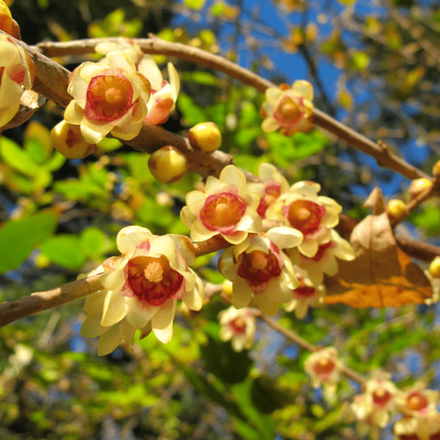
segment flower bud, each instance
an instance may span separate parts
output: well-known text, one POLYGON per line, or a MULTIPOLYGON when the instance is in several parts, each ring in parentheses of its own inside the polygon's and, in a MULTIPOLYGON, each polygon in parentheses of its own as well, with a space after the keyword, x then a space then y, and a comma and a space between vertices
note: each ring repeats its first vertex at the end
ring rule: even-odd
POLYGON ((150 171, 157 180, 163 183, 170 183, 178 181, 185 173, 188 167, 188 163, 186 158, 183 153, 182 153, 173 146, 166 146, 152 153, 148 163, 150 171))
POLYGON ((189 130, 189 140, 192 146, 197 149, 201 149, 203 151, 210 152, 214 151, 220 147, 222 142, 222 136, 220 131, 216 125, 212 122, 206 122, 204 123, 200 123, 196 125, 189 130))
POLYGON ((93 145, 85 141, 81 134, 80 126, 70 124, 63 120, 52 129, 50 133, 51 139, 55 149, 69 159, 77 159, 84 158, 91 154, 96 149, 96 145, 93 145))
POLYGON ((20 39, 20 30, 19 26, 16 21, 12 17, 12 16, 8 7, 4 1, 0 0, 0 29, 17 39, 20 39))
POLYGON ((432 181, 426 178, 420 178, 412 181, 409 187, 408 191, 411 197, 415 197, 417 196, 427 189, 431 187, 432 187, 432 181))
POLYGON ((387 211, 388 216, 393 220, 397 221, 398 222, 402 220, 405 217, 406 213, 406 206, 404 202, 400 200, 396 199, 393 199, 388 202, 386 211, 387 211))
POLYGON ((429 270, 430 274, 435 278, 440 278, 440 257, 438 256, 430 263, 429 270))
POLYGON ((438 161, 437 161, 433 167, 433 171, 432 171, 434 176, 436 176, 436 177, 440 175, 440 160, 438 161))

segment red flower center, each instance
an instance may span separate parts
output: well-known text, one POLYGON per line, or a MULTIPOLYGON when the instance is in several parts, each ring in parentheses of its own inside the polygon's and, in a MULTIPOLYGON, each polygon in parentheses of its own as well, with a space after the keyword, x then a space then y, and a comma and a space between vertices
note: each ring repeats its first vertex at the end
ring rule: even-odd
POLYGON ((183 281, 183 276, 171 268, 167 259, 163 256, 158 258, 152 257, 136 257, 130 260, 125 268, 126 284, 122 292, 128 296, 135 296, 142 302, 155 306, 160 306, 167 300, 173 297, 181 290, 183 281))
POLYGON ((304 258, 315 261, 316 262, 320 261, 324 255, 325 252, 329 247, 330 249, 336 246, 334 242, 330 242, 319 246, 318 250, 315 256, 311 258, 305 257, 304 255, 304 258))
POLYGON ((418 391, 416 391, 412 393, 407 397, 407 404, 409 409, 413 411, 420 411, 424 409, 428 406, 428 400, 423 394, 418 391))
POLYGON ((310 286, 306 285, 304 279, 298 279, 300 283, 300 284, 299 288, 293 289, 293 297, 298 299, 302 299, 310 297, 314 295, 316 291, 316 289, 312 286, 310 286))
POLYGON ((327 375, 331 373, 335 367, 335 363, 330 359, 326 357, 320 357, 315 363, 313 367, 314 372, 319 375, 327 375))
POLYGON ((308 200, 300 199, 291 203, 290 205, 283 208, 283 212, 285 216, 289 221, 292 227, 299 230, 305 235, 311 234, 319 228, 321 220, 324 216, 326 212, 326 208, 308 200))
MULTIPOLYGON (((399 440, 420 440, 420 438, 415 434, 408 434, 410 435, 401 434, 403 435, 399 435, 399 440)), ((435 439, 430 439, 433 440, 435 439)))
POLYGON ((278 260, 275 254, 270 249, 268 253, 260 250, 256 250, 249 253, 242 253, 237 275, 244 279, 255 293, 261 293, 266 290, 268 281, 273 277, 278 277, 282 271, 278 260))
POLYGON ((257 212, 263 219, 267 210, 270 205, 280 196, 281 190, 281 185, 274 181, 270 181, 265 183, 265 194, 261 197, 259 207, 258 205, 257 212))
POLYGON ((87 90, 87 99, 85 109, 85 115, 87 119, 96 121, 111 122, 125 115, 132 106, 133 89, 129 80, 123 75, 119 69, 115 68, 111 68, 101 75, 92 78, 87 90))
POLYGON ((385 388, 381 387, 377 387, 372 394, 374 404, 378 405, 379 406, 385 406, 393 396, 392 394, 388 392, 385 388))
POLYGON ((241 317, 237 317, 229 323, 229 324, 231 328, 235 334, 244 334, 246 331, 246 323, 245 319, 241 317))
POLYGON ((281 127, 291 127, 295 125, 301 118, 303 114, 303 110, 301 109, 302 101, 302 97, 295 100, 289 95, 285 95, 281 100, 277 106, 274 112, 274 117, 281 127))
POLYGON ((208 196, 206 199, 205 204, 200 213, 200 217, 204 225, 208 230, 215 231, 219 231, 220 233, 229 234, 233 233, 237 224, 243 216, 246 210, 246 205, 237 194, 229 192, 208 196))

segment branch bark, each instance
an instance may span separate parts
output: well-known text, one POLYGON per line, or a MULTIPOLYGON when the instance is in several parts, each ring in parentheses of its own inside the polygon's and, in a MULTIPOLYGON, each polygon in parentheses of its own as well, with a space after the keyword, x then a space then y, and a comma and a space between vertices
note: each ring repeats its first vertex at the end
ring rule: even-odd
MULTIPOLYGON (((221 57, 197 48, 192 47, 179 43, 168 42, 155 37, 148 39, 134 39, 145 53, 172 56, 204 66, 221 72, 238 80, 243 83, 251 86, 264 93, 267 88, 277 86, 269 81, 221 57)), ((407 162, 402 158, 397 156, 385 148, 353 130, 316 108, 313 111, 313 121, 315 125, 331 133, 364 153, 374 157, 379 165, 394 171, 411 180, 422 177, 429 177, 427 174, 407 162)), ((59 43, 45 42, 38 45, 38 49, 48 57, 75 54, 85 54, 94 52, 95 45, 103 41, 109 41, 118 42, 117 37, 107 39, 90 39, 59 43)))

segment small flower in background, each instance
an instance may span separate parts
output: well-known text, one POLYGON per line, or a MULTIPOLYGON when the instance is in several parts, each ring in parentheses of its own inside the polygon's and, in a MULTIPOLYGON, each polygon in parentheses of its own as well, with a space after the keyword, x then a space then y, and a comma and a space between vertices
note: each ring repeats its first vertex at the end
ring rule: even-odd
POLYGON ((302 232, 304 236, 304 240, 298 248, 301 253, 307 257, 312 258, 318 253, 319 245, 329 243, 331 234, 331 228, 335 227, 339 222, 339 217, 342 207, 333 200, 324 196, 317 196, 320 189, 320 185, 316 183, 307 181, 300 181, 291 186, 288 192, 279 197, 277 201, 269 208, 266 214, 267 218, 281 221, 285 224, 290 226, 302 232))
POLYGON ((260 216, 256 212, 259 202, 259 195, 248 191, 244 174, 234 166, 230 165, 222 170, 219 179, 209 175, 203 191, 192 191, 186 195, 186 205, 181 212, 181 219, 184 225, 191 229, 190 236, 193 241, 203 241, 219 234, 232 244, 242 243, 247 237, 249 233, 257 233, 261 231, 262 225, 260 216))
POLYGON ((271 87, 266 90, 266 101, 262 104, 261 113, 264 120, 262 124, 263 131, 270 132, 280 129, 281 133, 286 136, 291 136, 297 132, 306 132, 311 129, 312 125, 311 119, 312 119, 313 106, 312 102, 313 98, 313 87, 309 82, 302 80, 298 80, 293 83, 291 89, 286 83, 278 87, 271 87))
POLYGON ((419 381, 414 384, 413 386, 406 389, 401 392, 396 401, 399 408, 404 414, 415 417, 426 417, 437 413, 436 407, 439 402, 440 392, 427 389, 423 382, 419 381))
POLYGON ((280 227, 271 229, 266 233, 262 233, 249 237, 240 244, 225 250, 221 256, 218 265, 220 271, 228 280, 232 281, 232 302, 237 309, 248 306, 253 298, 258 307, 265 313, 272 316, 277 313, 279 303, 288 302, 292 297, 292 290, 300 285, 295 277, 293 267, 290 260, 282 250, 281 246, 285 248, 297 246, 302 241, 302 234, 292 228, 280 227))
POLYGON ((292 290, 292 300, 283 306, 287 312, 295 311, 295 314, 298 319, 303 319, 306 314, 309 307, 314 307, 323 304, 326 290, 324 285, 314 285, 306 271, 297 266, 294 266, 295 274, 300 283, 299 287, 292 290))
POLYGON ((144 54, 139 45, 134 42, 128 38, 120 37, 116 39, 118 41, 105 41, 100 43, 95 46, 95 52, 102 55, 106 55, 112 52, 124 52, 131 57, 136 66, 140 62, 144 55, 144 54))
POLYGON ((141 329, 141 339, 152 331, 161 342, 166 343, 171 340, 173 331, 172 326, 176 308, 176 302, 181 299, 190 310, 200 310, 203 303, 203 283, 188 266, 194 262, 195 257, 192 245, 186 237, 176 235, 154 236, 148 229, 135 226, 122 228, 117 237, 117 245, 122 256, 113 261, 113 269, 104 273, 100 280, 105 289, 89 296, 85 304, 85 310, 88 315, 82 326, 81 335, 88 337, 101 336, 98 345, 98 355, 104 355, 113 351, 123 339, 130 344, 137 329, 141 329))
POLYGON ((248 183, 249 190, 260 195, 260 203, 257 209, 257 213, 264 219, 268 208, 279 198, 282 193, 287 193, 289 190, 289 185, 287 181, 277 169, 271 164, 264 163, 259 165, 259 178, 261 179, 261 183, 248 183))
POLYGON ((8 7, 4 1, 0 0, 0 29, 17 39, 20 39, 20 29, 17 23, 12 17, 11 13, 8 7))
POLYGON ((342 364, 337 357, 337 350, 333 347, 327 347, 318 350, 310 354, 305 363, 305 372, 310 375, 312 380, 312 384, 314 388, 324 387, 324 391, 327 398, 332 397, 336 391, 337 385, 339 383, 341 370, 343 365, 342 364))
POLYGON ((147 104, 148 112, 145 118, 147 122, 157 125, 165 123, 168 119, 170 114, 174 109, 180 89, 180 80, 177 72, 172 63, 167 64, 169 82, 164 80, 161 72, 152 56, 146 54, 139 63, 138 67, 138 71, 146 77, 151 82, 151 93, 150 98, 147 104))
POLYGON ((4 35, 0 35, 0 127, 2 127, 12 120, 20 108, 20 99, 25 89, 31 89, 35 74, 35 66, 33 62, 24 50, 24 49, 16 45, 11 39, 4 35))
POLYGON ((339 235, 333 228, 330 232, 330 241, 324 244, 318 245, 318 250, 314 256, 310 258, 304 255, 297 249, 292 249, 287 252, 293 263, 303 269, 306 270, 310 279, 315 286, 323 283, 325 273, 330 276, 336 275, 338 271, 338 267, 337 258, 346 261, 352 261, 355 257, 354 251, 350 243, 339 236, 339 235))
POLYGON ((245 308, 238 310, 232 306, 227 309, 220 312, 218 316, 220 321, 220 339, 225 342, 230 340, 234 351, 239 352, 245 349, 249 349, 253 346, 256 327, 256 313, 255 309, 245 308))
POLYGON ((136 67, 131 57, 123 52, 112 52, 107 55, 105 59, 98 63, 86 62, 74 70, 69 81, 68 92, 74 99, 70 102, 65 111, 64 117, 67 122, 74 125, 80 125, 82 137, 90 144, 95 144, 102 140, 109 133, 124 140, 130 140, 138 135, 147 112, 147 103, 150 96, 150 83, 144 76, 136 71, 136 67))

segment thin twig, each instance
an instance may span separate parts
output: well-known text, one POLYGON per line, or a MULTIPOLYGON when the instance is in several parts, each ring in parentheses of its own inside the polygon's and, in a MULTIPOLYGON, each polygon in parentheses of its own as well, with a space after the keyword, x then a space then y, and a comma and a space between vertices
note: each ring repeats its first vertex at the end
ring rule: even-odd
MULTIPOLYGON (((202 65, 209 68, 219 71, 255 88, 261 92, 265 92, 268 87, 277 87, 273 83, 221 57, 197 48, 178 43, 164 41, 157 37, 147 39, 134 39, 144 52, 151 54, 159 54, 172 56, 202 65)), ((383 149, 376 143, 346 126, 323 112, 315 108, 313 112, 313 121, 315 125, 324 129, 361 151, 375 158, 379 165, 392 170, 411 180, 422 177, 428 177, 425 173, 389 151, 383 149)), ((97 44, 104 41, 118 42, 118 38, 109 38, 107 39, 90 39, 58 43, 54 42, 39 43, 37 47, 41 52, 50 57, 72 54, 81 54, 92 53, 97 44)))

